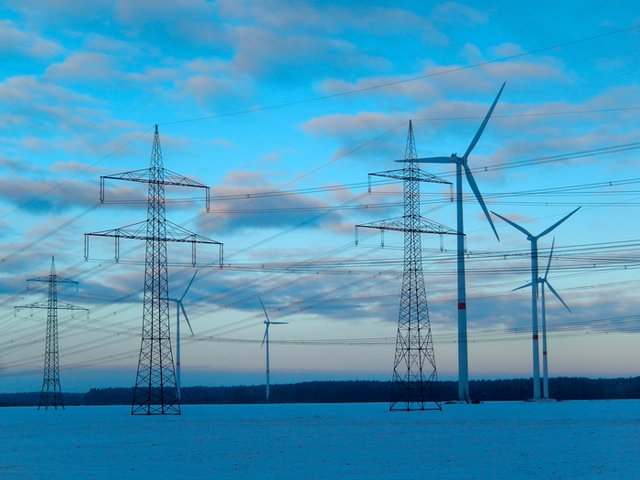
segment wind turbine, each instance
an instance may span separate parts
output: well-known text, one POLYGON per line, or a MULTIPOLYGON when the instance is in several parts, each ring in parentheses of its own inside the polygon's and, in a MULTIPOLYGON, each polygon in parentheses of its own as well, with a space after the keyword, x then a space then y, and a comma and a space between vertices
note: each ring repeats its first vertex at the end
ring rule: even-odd
MULTIPOLYGON (((539 360, 538 331, 537 299, 538 295, 538 256, 537 243, 538 239, 549 233, 578 211, 582 207, 578 207, 560 220, 537 235, 533 235, 523 227, 508 219, 492 211, 492 213, 526 235, 531 244, 531 280, 530 284, 532 288, 532 337, 533 359, 533 396, 534 400, 540 400, 540 383, 539 360)), ((546 283, 550 288, 555 293, 550 284, 546 283)))
MULTIPOLYGON (((554 250, 555 238, 554 237, 544 276, 537 279, 541 287, 541 298, 542 320, 542 338, 543 360, 543 390, 542 395, 545 400, 549 399, 548 366, 547 343, 546 318, 545 291, 545 283, 549 289, 571 314, 571 310, 549 282, 548 279, 548 275, 554 250)), ((514 291, 530 286, 531 282, 526 284, 513 290, 514 291)))
POLYGON ((198 272, 196 271, 187 286, 183 294, 179 299, 173 298, 168 298, 168 301, 174 302, 176 305, 176 376, 177 398, 180 402, 180 375, 181 371, 180 342, 180 312, 182 312, 193 337, 194 334, 185 309, 183 304, 183 300, 190 288, 198 272))
MULTIPOLYGON (((489 222, 496 237, 499 242, 499 237, 488 210, 479 191, 478 187, 468 166, 468 158, 482 134, 505 86, 506 81, 501 87, 478 130, 472 140, 463 156, 459 156, 455 153, 448 157, 443 156, 412 159, 417 163, 452 163, 456 165, 456 194, 457 216, 457 256, 458 336, 459 401, 470 402, 468 382, 467 313, 466 308, 466 287, 465 264, 465 241, 463 215, 463 170, 469 185, 489 222)), ((399 163, 406 160, 398 160, 399 163)))
POLYGON ((269 403, 270 391, 270 369, 269 346, 269 329, 270 325, 278 325, 287 324, 290 322, 278 322, 270 321, 267 311, 261 299, 259 298, 261 304, 265 315, 265 331, 263 339, 261 345, 261 349, 266 343, 266 402, 269 403))

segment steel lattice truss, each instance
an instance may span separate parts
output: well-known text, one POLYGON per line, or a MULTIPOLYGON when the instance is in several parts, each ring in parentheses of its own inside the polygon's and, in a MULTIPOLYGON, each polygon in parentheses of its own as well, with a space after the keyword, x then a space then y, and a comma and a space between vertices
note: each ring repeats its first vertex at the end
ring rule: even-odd
POLYGON ((404 169, 376 173, 372 175, 394 178, 403 180, 404 194, 404 213, 402 217, 356 226, 374 229, 404 231, 404 265, 399 312, 390 406, 390 410, 412 410, 441 409, 441 405, 434 391, 437 380, 437 373, 422 265, 421 233, 456 234, 454 230, 420 216, 420 182, 451 184, 435 176, 421 172, 417 164, 412 161, 417 158, 412 126, 410 121, 405 158, 404 169))
POLYGON ((65 302, 57 302, 57 283, 64 283, 78 284, 76 282, 56 275, 54 258, 52 257, 50 274, 43 277, 28 279, 28 281, 44 282, 48 283, 48 302, 40 302, 14 307, 18 309, 27 308, 47 308, 47 313, 43 381, 37 409, 59 408, 64 409, 64 404, 60 381, 59 366, 58 316, 58 309, 89 311, 88 309, 69 304, 65 302))
POLYGON ((209 204, 209 189, 204 185, 164 169, 157 126, 156 125, 153 143, 150 168, 110 176, 101 178, 101 200, 104 201, 104 178, 148 183, 148 205, 146 221, 120 228, 93 233, 85 235, 85 255, 88 256, 88 236, 114 237, 116 241, 116 262, 119 258, 119 238, 146 240, 144 292, 141 345, 131 415, 181 414, 170 335, 167 256, 167 242, 190 242, 192 246, 192 264, 196 263, 195 248, 196 244, 209 244, 218 245, 220 249, 220 261, 222 265, 222 244, 193 233, 166 220, 165 199, 165 185, 172 185, 205 188, 207 192, 207 209, 209 204))

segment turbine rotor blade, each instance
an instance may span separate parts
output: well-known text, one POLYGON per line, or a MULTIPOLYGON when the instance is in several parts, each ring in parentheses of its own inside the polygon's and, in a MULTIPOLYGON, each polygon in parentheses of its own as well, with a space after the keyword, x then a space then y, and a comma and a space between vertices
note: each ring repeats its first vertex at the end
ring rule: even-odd
POLYGON ((194 332, 193 332, 187 313, 181 301, 180 304, 180 308, 183 314, 189 328, 191 332, 191 335, 194 336, 194 332))
POLYGON ((180 300, 181 301, 183 300, 190 288, 198 272, 196 270, 185 290, 180 300))
POLYGON ((483 121, 466 151, 463 157, 463 159, 465 162, 469 155, 477 143, 483 132, 489 120, 505 86, 507 82, 504 82, 499 91, 485 117, 483 121))
POLYGON ((548 281, 545 278, 544 282, 548 287, 551 291, 556 297, 565 307, 571 314, 572 312, 571 310, 560 296, 548 281))
POLYGON ((270 321, 269 324, 272 325, 278 325, 289 324, 289 322, 275 321, 270 321))
POLYGON ((532 282, 530 282, 526 284, 521 286, 514 289, 512 289, 512 291, 516 291, 519 290, 532 286, 532 282))
POLYGON ((463 166, 465 171, 465 175, 472 190, 486 217, 489 222, 494 233, 499 242, 499 236, 491 218, 491 216, 481 195, 477 185, 470 170, 465 162, 463 162, 463 166))
POLYGON ((539 238, 547 234, 553 230, 566 220, 580 209, 582 207, 578 207, 560 220, 548 228, 538 235, 537 234, 536 238, 539 238))
POLYGON ((554 247, 555 241, 555 236, 553 239, 549 257, 547 265, 544 276, 543 275, 543 280, 546 281, 547 279, 553 254, 554 247))
POLYGON ((265 321, 266 328, 265 326, 265 331, 261 344, 261 348, 262 348, 264 344, 268 334, 269 324, 271 323, 266 323, 265 321))
POLYGON ((269 319, 268 314, 263 302, 262 301, 260 297, 259 296, 259 300, 261 304, 266 318, 266 322, 264 323, 268 324, 271 323, 269 319))
POLYGON ((496 212, 492 211, 493 214, 509 224, 529 237, 532 237, 531 233, 529 232, 524 228, 514 222, 503 216, 496 213, 496 212))

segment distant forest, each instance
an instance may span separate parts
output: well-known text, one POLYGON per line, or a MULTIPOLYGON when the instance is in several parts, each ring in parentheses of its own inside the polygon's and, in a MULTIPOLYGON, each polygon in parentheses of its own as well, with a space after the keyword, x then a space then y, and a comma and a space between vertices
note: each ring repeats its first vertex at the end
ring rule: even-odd
MULTIPOLYGON (((390 398, 391 382, 373 381, 316 381, 299 383, 271 385, 270 403, 334 403, 387 402, 390 398)), ((560 400, 640 399, 640 377, 607 379, 596 379, 576 377, 560 377, 549 379, 551 398, 560 400)), ((182 404, 253 404, 264 403, 265 393, 265 385, 255 386, 208 387, 186 387, 181 389, 182 404)), ((470 380, 471 397, 475 401, 508 401, 527 400, 532 397, 532 379, 510 379, 506 380, 470 380)), ((104 388, 92 389, 85 393, 64 393, 65 405, 130 405, 133 395, 133 388, 104 388)), ((20 393, 0 394, 0 406, 34 406, 38 404, 39 392, 20 393)), ((457 381, 439 381, 434 390, 435 399, 445 402, 457 399, 457 381)))

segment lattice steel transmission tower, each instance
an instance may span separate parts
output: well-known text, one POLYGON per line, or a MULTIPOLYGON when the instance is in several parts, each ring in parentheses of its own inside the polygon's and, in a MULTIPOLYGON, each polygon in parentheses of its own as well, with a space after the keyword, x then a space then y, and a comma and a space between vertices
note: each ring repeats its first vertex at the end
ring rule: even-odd
POLYGON ((21 306, 16 306, 17 309, 34 308, 47 309, 47 318, 45 342, 44 373, 42 386, 38 404, 38 409, 51 407, 64 409, 64 404, 60 381, 59 364, 58 319, 58 309, 88 311, 88 309, 63 302, 59 302, 57 298, 57 287, 58 283, 77 284, 78 282, 65 278, 60 277, 56 274, 54 257, 52 257, 50 274, 42 277, 27 279, 27 281, 48 283, 48 302, 38 302, 21 306))
POLYGON ((115 237, 115 261, 119 260, 119 242, 121 238, 146 240, 144 290, 141 345, 131 415, 180 414, 180 402, 177 390, 175 369, 170 336, 167 251, 167 242, 192 243, 192 265, 196 266, 196 244, 210 244, 219 246, 219 261, 222 266, 222 243, 197 235, 166 219, 165 185, 201 188, 206 191, 206 207, 208 212, 210 199, 209 187, 164 168, 157 125, 155 125, 150 168, 100 177, 100 199, 104 203, 104 184, 106 179, 124 180, 148 184, 147 220, 116 229, 85 234, 85 259, 89 256, 89 236, 115 237))
POLYGON ((404 168, 369 174, 369 175, 403 180, 404 204, 404 216, 355 226, 357 234, 357 227, 400 231, 404 232, 404 267, 399 312, 395 355, 393 371, 390 410, 418 410, 441 409, 441 404, 434 391, 437 380, 437 373, 422 265, 421 233, 427 233, 456 235, 455 231, 445 226, 422 217, 420 213, 420 182, 451 184, 451 182, 421 171, 417 163, 412 161, 417 158, 412 122, 410 120, 405 156, 404 168))

